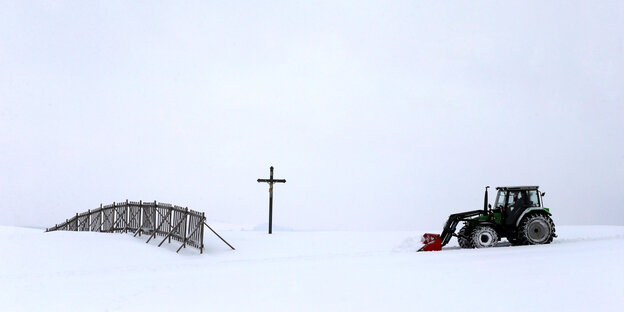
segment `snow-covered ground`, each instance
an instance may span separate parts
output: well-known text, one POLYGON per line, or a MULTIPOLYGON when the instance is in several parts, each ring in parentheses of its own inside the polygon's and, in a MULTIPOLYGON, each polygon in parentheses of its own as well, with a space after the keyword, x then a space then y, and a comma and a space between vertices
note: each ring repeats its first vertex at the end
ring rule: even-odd
POLYGON ((422 231, 406 232, 277 232, 270 236, 263 232, 232 230, 238 227, 221 227, 221 234, 238 249, 234 252, 207 231, 205 238, 207 249, 202 256, 192 247, 175 254, 178 243, 164 244, 162 248, 145 244, 146 238, 134 238, 128 234, 107 234, 83 232, 44 232, 38 229, 0 227, 0 311, 183 311, 333 311, 622 311, 624 307, 624 227, 606 226, 557 226, 559 236, 552 245, 511 247, 502 242, 500 247, 480 250, 462 250, 457 247, 455 239, 441 252, 416 253, 422 231))

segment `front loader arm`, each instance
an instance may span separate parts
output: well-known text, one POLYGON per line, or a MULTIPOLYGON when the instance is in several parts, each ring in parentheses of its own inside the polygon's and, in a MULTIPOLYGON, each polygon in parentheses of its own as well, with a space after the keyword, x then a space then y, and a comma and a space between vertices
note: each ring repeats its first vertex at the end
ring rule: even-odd
POLYGON ((465 221, 472 217, 484 214, 484 210, 475 210, 473 211, 463 212, 450 215, 445 225, 441 234, 441 246, 445 246, 450 240, 455 233, 457 225, 462 221, 465 221))

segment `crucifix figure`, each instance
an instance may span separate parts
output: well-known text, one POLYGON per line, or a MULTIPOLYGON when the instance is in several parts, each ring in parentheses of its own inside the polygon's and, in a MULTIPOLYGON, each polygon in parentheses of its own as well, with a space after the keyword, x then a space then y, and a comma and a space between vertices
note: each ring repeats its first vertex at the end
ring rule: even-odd
POLYGON ((256 181, 260 183, 265 182, 269 184, 269 217, 268 234, 272 234, 272 219, 273 191, 273 184, 276 183, 286 183, 286 179, 274 179, 273 176, 274 167, 272 165, 270 168, 270 178, 268 179, 259 179, 256 181))

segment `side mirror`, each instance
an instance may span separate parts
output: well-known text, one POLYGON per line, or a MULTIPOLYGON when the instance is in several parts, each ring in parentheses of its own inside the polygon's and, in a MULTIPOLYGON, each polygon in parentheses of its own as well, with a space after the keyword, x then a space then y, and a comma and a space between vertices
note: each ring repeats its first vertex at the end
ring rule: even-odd
POLYGON ((492 207, 492 205, 490 204, 488 204, 488 208, 491 209, 492 207))
POLYGON ((542 192, 541 195, 542 197, 545 196, 545 192, 542 192))

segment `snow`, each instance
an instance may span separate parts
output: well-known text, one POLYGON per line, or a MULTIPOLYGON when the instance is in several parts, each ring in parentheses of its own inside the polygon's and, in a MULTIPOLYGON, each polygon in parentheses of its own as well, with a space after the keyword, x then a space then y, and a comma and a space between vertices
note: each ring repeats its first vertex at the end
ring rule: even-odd
POLYGON ((232 251, 207 230, 205 237, 207 250, 201 255, 192 247, 175 254, 178 242, 157 249, 158 239, 145 245, 146 236, 135 238, 128 234, 110 234, 83 232, 59 232, 45 233, 41 230, 0 226, 0 309, 4 311, 169 311, 173 310, 238 311, 541 311, 621 311, 624 304, 624 226, 557 226, 558 237, 551 245, 510 247, 503 241, 495 248, 475 250, 458 249, 455 239, 440 252, 416 253, 422 231, 404 232, 277 232, 270 236, 263 232, 238 230, 246 227, 221 224, 212 226, 238 250, 232 251))

